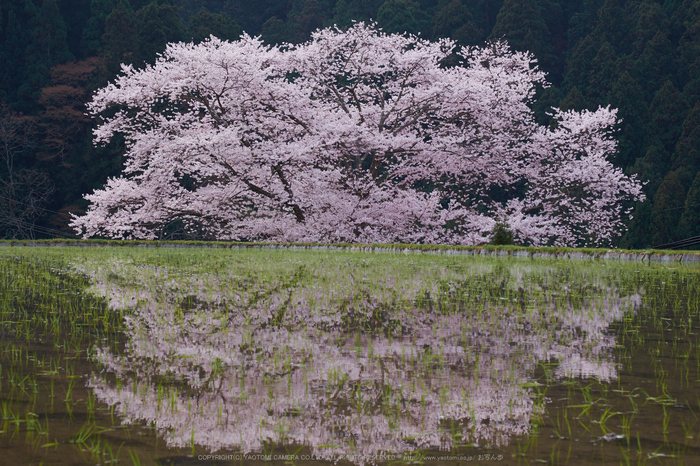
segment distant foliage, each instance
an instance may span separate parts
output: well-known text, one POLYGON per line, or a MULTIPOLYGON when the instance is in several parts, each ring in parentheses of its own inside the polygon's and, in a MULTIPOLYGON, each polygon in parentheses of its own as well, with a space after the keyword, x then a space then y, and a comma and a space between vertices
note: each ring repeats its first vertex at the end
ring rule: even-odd
POLYGON ((496 245, 514 245, 514 238, 513 233, 510 229, 509 225, 502 221, 497 222, 492 231, 491 240, 491 244, 496 245))
POLYGON ((552 112, 553 125, 538 125, 530 107, 537 87, 547 85, 530 54, 510 51, 503 42, 459 51, 466 66, 444 67, 441 63, 456 50, 452 40, 429 42, 413 36, 385 33, 359 22, 346 31, 329 28, 314 33, 311 40, 298 46, 270 47, 245 34, 237 43, 211 39, 200 44, 171 43, 155 65, 140 69, 127 66, 117 81, 98 91, 88 109, 101 122, 95 133, 97 143, 105 143, 122 134, 128 142, 124 175, 109 180, 105 188, 85 197, 92 203, 86 215, 74 218, 73 227, 85 237, 154 238, 175 221, 208 238, 290 241, 357 242, 420 242, 474 244, 489 242, 497 220, 507 223, 516 242, 537 245, 605 245, 624 230, 625 201, 643 200, 640 183, 608 162, 617 145, 608 130, 617 122, 614 110, 552 112))
MULTIPOLYGON (((36 221, 43 228, 59 229, 62 236, 70 232, 66 212, 81 213, 89 207, 83 193, 115 175, 122 162, 122 142, 118 138, 106 149, 96 149, 92 144, 93 122, 83 118, 67 120, 67 143, 55 152, 56 119, 46 127, 42 117, 53 112, 46 95, 62 83, 53 79, 55 67, 79 67, 87 61, 96 65, 95 73, 78 86, 86 90, 71 106, 82 115, 93 91, 116 79, 123 63, 140 69, 155 62, 168 43, 180 41, 200 42, 212 35, 223 40, 237 40, 242 30, 270 45, 304 44, 315 30, 336 25, 344 31, 356 21, 375 22, 386 32, 413 33, 426 40, 452 39, 462 46, 484 46, 487 40, 506 40, 513 50, 533 54, 551 86, 546 88, 536 86, 536 100, 530 105, 539 124, 555 124, 549 109, 589 111, 608 106, 617 109, 617 154, 610 159, 613 165, 644 182, 646 202, 625 204, 639 209, 623 238, 613 240, 613 245, 637 248, 653 247, 652 237, 656 234, 656 193, 667 175, 674 171, 685 193, 689 193, 700 166, 695 140, 700 126, 696 105, 700 99, 700 0, 666 1, 574 0, 258 0, 25 0, 0 3, 0 103, 32 120, 38 130, 35 143, 39 155, 17 158, 17 167, 45 175, 56 189, 36 221)), ((665 195, 657 198, 667 206, 693 217, 693 206, 665 195)), ((669 234, 679 238, 687 228, 679 222, 669 234)), ((454 54, 442 63, 453 67, 460 61, 454 54)), ((15 236, 14 230, 0 228, 0 237, 15 236)), ((169 230, 181 231, 178 221, 169 230)), ((57 231, 43 230, 49 238, 57 231)), ((493 193, 501 203, 503 194, 493 193)))

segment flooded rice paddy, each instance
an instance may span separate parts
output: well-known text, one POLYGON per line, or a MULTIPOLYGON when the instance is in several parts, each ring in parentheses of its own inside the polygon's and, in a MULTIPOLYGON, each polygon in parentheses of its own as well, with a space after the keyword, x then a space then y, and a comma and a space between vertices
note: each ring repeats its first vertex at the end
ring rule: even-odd
POLYGON ((700 270, 699 266, 614 261, 487 258, 447 255, 263 249, 0 248, 0 464, 317 464, 700 464, 700 270))

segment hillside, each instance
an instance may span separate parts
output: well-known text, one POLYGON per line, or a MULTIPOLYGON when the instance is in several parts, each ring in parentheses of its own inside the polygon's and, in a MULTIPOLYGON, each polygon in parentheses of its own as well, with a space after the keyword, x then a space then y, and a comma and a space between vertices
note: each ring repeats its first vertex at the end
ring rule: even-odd
POLYGON ((610 105, 619 109, 619 151, 614 164, 646 181, 646 201, 635 206, 635 218, 616 246, 639 249, 700 234, 700 1, 548 0, 300 0, 247 2, 235 0, 182 0, 149 2, 142 0, 24 0, 0 5, 0 27, 0 138, 3 162, 0 171, 0 235, 7 238, 71 236, 69 213, 81 213, 88 206, 82 197, 121 171, 123 145, 117 141, 104 148, 91 145, 93 122, 83 114, 92 92, 114 78, 121 63, 144 67, 171 41, 201 41, 211 34, 234 41, 242 31, 261 36, 267 43, 304 42, 314 29, 335 24, 342 28, 356 21, 375 20, 385 31, 415 33, 431 40, 447 36, 468 47, 504 37, 514 49, 532 51, 553 85, 540 91, 536 113, 546 123, 548 106, 580 110, 610 105))

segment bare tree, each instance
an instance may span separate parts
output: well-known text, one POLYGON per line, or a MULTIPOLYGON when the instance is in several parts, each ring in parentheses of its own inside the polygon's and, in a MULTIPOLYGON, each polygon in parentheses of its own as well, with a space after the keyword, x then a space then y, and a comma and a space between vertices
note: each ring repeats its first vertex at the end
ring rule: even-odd
POLYGON ((19 239, 34 238, 36 227, 35 223, 43 211, 43 206, 55 189, 45 173, 23 166, 22 159, 33 149, 36 138, 36 126, 30 118, 14 112, 5 105, 1 105, 0 110, 0 233, 7 238, 19 239))

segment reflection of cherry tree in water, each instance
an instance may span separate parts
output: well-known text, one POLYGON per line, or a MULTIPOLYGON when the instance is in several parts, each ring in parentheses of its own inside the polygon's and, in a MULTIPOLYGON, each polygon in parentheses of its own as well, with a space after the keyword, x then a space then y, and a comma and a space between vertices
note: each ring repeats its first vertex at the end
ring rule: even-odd
POLYGON ((84 269, 96 279, 95 291, 112 299, 111 306, 134 310, 127 319, 129 343, 122 354, 106 347, 95 352, 105 370, 90 380, 98 399, 115 406, 127 422, 142 420, 154 424, 171 446, 205 445, 214 451, 228 447, 247 452, 260 451, 265 442, 308 445, 317 455, 397 453, 422 448, 452 449, 457 442, 505 445, 511 436, 528 433, 532 419, 542 414, 545 400, 532 389, 531 378, 540 362, 558 361, 555 377, 594 377, 607 382, 618 375, 610 353, 616 340, 604 331, 638 300, 599 282, 586 285, 608 297, 605 301, 572 300, 565 283, 559 286, 553 276, 544 286, 531 284, 530 278, 548 276, 548 269, 517 266, 507 270, 500 285, 493 278, 494 268, 487 263, 459 273, 440 268, 399 278, 383 272, 362 280, 345 271, 314 271, 312 278, 263 283, 221 274, 190 276, 186 285, 169 270, 113 264, 106 269, 84 269), (471 293, 490 282, 502 292, 479 306, 464 305, 471 293), (132 277, 128 284, 118 276, 132 277))

